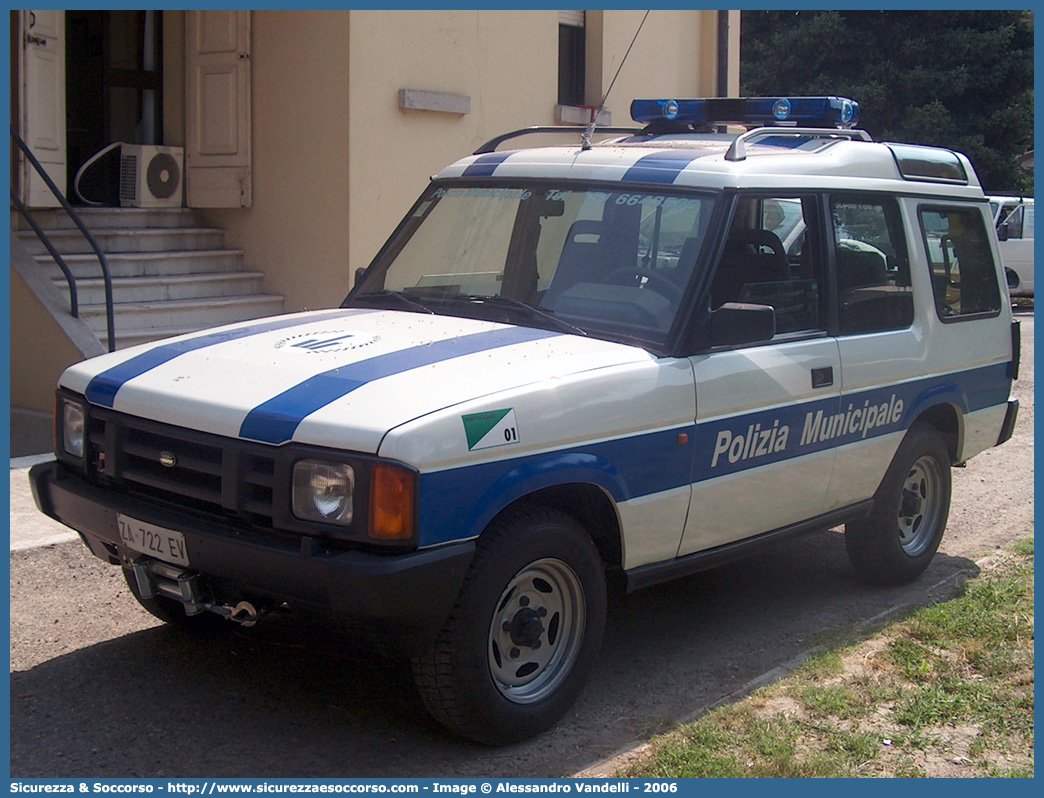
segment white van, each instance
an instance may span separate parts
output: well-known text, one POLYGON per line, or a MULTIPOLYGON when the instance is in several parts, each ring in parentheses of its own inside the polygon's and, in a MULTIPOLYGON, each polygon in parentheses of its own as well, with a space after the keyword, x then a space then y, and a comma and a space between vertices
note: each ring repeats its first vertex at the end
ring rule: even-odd
POLYGON ((842 525, 853 570, 869 582, 890 585, 913 580, 929 565, 943 537, 950 502, 951 468, 1011 437, 1019 404, 1009 395, 1019 364, 1019 339, 998 258, 993 214, 967 158, 951 150, 876 142, 857 129, 858 104, 838 97, 633 102, 632 118, 644 126, 592 145, 589 135, 567 145, 501 151, 499 145, 533 130, 502 136, 436 175, 339 308, 252 321, 118 351, 70 367, 60 379, 56 405, 56 461, 32 469, 33 492, 42 511, 79 531, 94 555, 120 568, 143 607, 170 624, 254 623, 275 609, 352 628, 355 638, 411 657, 415 684, 433 717, 458 734, 490 745, 510 742, 547 730, 567 711, 593 670, 606 624, 608 581, 632 591, 706 569, 791 537, 842 525), (732 138, 712 132, 726 122, 753 128, 732 138))
POLYGON ((998 233, 1000 255, 1011 297, 1034 297, 1034 198, 991 196, 989 199, 998 233))

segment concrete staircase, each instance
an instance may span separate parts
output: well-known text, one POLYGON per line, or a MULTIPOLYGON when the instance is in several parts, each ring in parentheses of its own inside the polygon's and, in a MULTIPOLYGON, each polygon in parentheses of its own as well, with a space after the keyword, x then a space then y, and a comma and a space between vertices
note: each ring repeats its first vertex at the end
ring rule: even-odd
MULTIPOLYGON (((85 208, 77 211, 107 257, 113 284, 115 335, 117 348, 224 324, 282 313, 284 297, 262 293, 263 273, 245 270, 243 250, 225 248, 223 230, 201 226, 194 211, 187 209, 85 208)), ((59 211, 34 211, 35 217, 62 256, 77 282, 80 318, 106 344, 106 321, 104 285, 97 256, 65 212, 59 211)), ((43 272, 53 280, 59 292, 68 298, 68 287, 61 271, 32 230, 17 213, 12 215, 12 233, 24 243, 43 272)))

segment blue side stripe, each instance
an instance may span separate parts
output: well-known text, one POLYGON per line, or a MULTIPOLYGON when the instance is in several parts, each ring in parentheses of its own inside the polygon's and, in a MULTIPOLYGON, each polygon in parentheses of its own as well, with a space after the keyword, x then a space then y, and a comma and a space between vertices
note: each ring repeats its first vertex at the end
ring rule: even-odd
POLYGON ((481 155, 470 165, 465 169, 462 176, 467 177, 485 177, 492 176, 497 166, 504 162, 512 153, 509 151, 481 155))
MULTIPOLYGON (((260 323, 232 330, 217 332, 186 340, 158 346, 100 373, 91 379, 85 391, 87 401, 97 405, 112 408, 118 391, 125 383, 183 354, 237 339, 302 325, 312 320, 296 317, 264 320, 260 323)), ((360 315, 359 311, 349 311, 326 318, 340 318, 353 315, 360 315)), ((361 311, 366 314, 372 311, 361 311)))
POLYGON ((279 445, 291 440, 299 424, 309 415, 371 382, 410 370, 475 353, 560 335, 546 330, 519 327, 489 331, 435 342, 371 358, 319 374, 283 392, 250 411, 240 427, 240 437, 279 445))
POLYGON ((622 181, 669 184, 673 183, 681 171, 703 155, 682 151, 667 151, 646 155, 633 164, 622 177, 622 181))
POLYGON ((476 463, 421 475, 420 546, 430 546, 477 536, 500 510, 518 498, 558 484, 579 483, 599 485, 618 503, 832 449, 837 449, 883 435, 905 432, 925 408, 940 403, 954 403, 964 414, 1005 404, 1011 386, 1007 362, 988 366, 845 394, 841 403, 837 397, 759 411, 731 418, 701 422, 681 429, 654 432, 504 460, 476 463), (900 417, 865 429, 861 422, 865 408, 875 407, 875 417, 886 418, 885 409, 897 409, 902 404, 900 417), (807 417, 821 416, 815 440, 803 440, 807 417), (852 422, 852 429, 841 428, 830 420, 840 414, 852 422), (679 432, 688 432, 691 445, 679 446, 679 432), (785 441, 780 431, 784 425, 790 429, 785 441), (727 441, 730 446, 714 454, 727 441), (757 449, 764 443, 764 455, 757 449), (735 448, 730 444, 742 438, 735 448))
POLYGON ((420 475, 420 546, 426 546, 475 537, 503 507, 536 490, 568 483, 600 485, 617 503, 683 486, 691 482, 693 447, 679 445, 678 433, 687 433, 692 438, 694 427, 690 425, 679 429, 661 430, 631 437, 589 444, 558 451, 528 455, 508 460, 483 463, 420 475))

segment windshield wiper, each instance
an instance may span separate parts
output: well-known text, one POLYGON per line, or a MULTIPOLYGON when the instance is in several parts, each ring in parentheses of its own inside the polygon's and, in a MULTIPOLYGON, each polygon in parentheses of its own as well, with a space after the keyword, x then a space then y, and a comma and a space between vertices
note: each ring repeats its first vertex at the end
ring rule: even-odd
POLYGON ((378 291, 368 292, 349 297, 345 304, 354 303, 360 300, 365 300, 369 298, 382 299, 388 298, 396 301, 401 305, 411 310, 415 310, 429 314, 433 314, 436 312, 421 302, 408 296, 401 292, 386 290, 380 290, 378 291))
POLYGON ((472 302, 506 306, 522 311, 530 318, 536 318, 552 326, 560 331, 585 336, 589 335, 585 330, 555 316, 552 312, 518 299, 498 295, 494 296, 476 295, 463 295, 459 298, 472 302))

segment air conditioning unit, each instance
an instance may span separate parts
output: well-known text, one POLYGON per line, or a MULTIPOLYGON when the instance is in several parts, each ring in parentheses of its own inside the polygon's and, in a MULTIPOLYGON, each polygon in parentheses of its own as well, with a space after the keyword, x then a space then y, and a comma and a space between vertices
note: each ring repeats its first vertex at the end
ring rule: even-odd
POLYGON ((184 148, 153 145, 136 145, 122 144, 120 159, 120 203, 122 207, 178 207, 182 206, 184 148))

